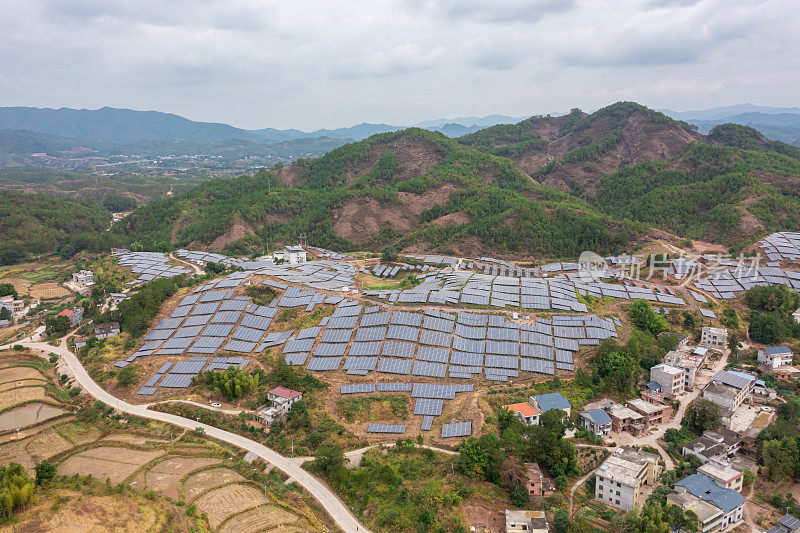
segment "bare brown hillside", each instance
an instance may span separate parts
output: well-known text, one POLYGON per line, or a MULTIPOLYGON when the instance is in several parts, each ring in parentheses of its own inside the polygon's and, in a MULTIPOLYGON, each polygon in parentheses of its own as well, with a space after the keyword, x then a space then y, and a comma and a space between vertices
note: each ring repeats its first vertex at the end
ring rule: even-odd
MULTIPOLYGON (((555 162, 554 170, 538 178, 542 183, 566 191, 572 191, 576 186, 588 191, 594 191, 598 179, 605 174, 650 161, 668 160, 681 154, 692 141, 702 140, 704 136, 686 130, 676 125, 653 122, 648 113, 636 111, 620 125, 610 117, 601 117, 591 122, 590 127, 551 139, 544 150, 533 149, 513 158, 524 173, 534 175, 548 163, 555 162), (574 150, 598 141, 613 133, 621 125, 621 140, 589 161, 566 162, 561 159, 574 150)), ((551 136, 562 117, 533 122, 532 128, 551 136)))

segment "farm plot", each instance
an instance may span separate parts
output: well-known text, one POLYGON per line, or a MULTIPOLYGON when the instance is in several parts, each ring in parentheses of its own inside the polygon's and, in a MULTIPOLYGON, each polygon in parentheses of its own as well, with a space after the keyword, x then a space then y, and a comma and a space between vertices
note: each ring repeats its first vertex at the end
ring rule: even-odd
POLYGON ((255 533, 260 531, 269 530, 275 526, 288 525, 298 522, 299 517, 279 507, 272 505, 263 505, 232 516, 225 521, 219 529, 220 533, 255 533))
POLYGON ((245 478, 238 473, 227 468, 220 467, 206 470, 190 475, 184 482, 183 486, 186 502, 192 502, 198 496, 204 492, 217 487, 233 482, 244 481, 245 478))
POLYGON ((25 445, 25 449, 29 455, 38 461, 49 458, 62 452, 68 450, 72 447, 71 443, 63 438, 52 428, 48 429, 37 434, 26 440, 25 445))
POLYGON ((160 491, 165 495, 176 499, 180 499, 179 488, 179 482, 186 474, 194 470, 219 463, 219 459, 208 457, 172 457, 156 464, 146 471, 137 476, 135 483, 144 489, 160 491))
POLYGON ((44 387, 37 386, 35 387, 20 387, 0 392, 0 410, 6 409, 14 405, 26 402, 45 399, 46 396, 44 387))
POLYGON ((58 468, 59 474, 70 476, 75 474, 82 475, 90 475, 101 480, 109 479, 114 483, 119 483, 123 481, 143 465, 164 453, 160 450, 145 451, 119 447, 97 447, 74 454, 67 458, 58 468))
POLYGON ((65 533, 114 531, 123 532, 158 531, 171 529, 176 519, 170 519, 165 508, 157 503, 141 497, 136 498, 87 494, 72 490, 59 489, 48 493, 46 497, 37 497, 32 505, 19 516, 19 524, 0 527, 0 533, 9 533, 20 530, 20 523, 24 531, 65 533))
POLYGON ((24 380, 19 380, 0 383, 0 392, 4 392, 13 389, 23 387, 28 387, 41 386, 47 383, 42 379, 22 379, 24 380))
POLYGON ((96 441, 103 432, 99 429, 86 423, 77 421, 75 422, 61 424, 54 428, 57 433, 73 445, 80 445, 89 442, 96 441))
POLYGON ((197 498, 194 503, 200 510, 208 516, 210 526, 215 529, 228 517, 241 512, 267 503, 264 496, 263 492, 250 485, 235 483, 210 490, 197 498))
MULTIPOLYGON (((7 366, 0 369, 0 383, 6 383, 20 380, 31 379, 45 381, 46 377, 33 367, 25 366, 7 366)), ((10 360, 4 358, 6 363, 10 360)))
POLYGON ((68 412, 62 409, 47 404, 37 403, 29 403, 1 413, 0 416, 0 431, 6 431, 18 428, 22 428, 53 418, 60 416, 68 412))

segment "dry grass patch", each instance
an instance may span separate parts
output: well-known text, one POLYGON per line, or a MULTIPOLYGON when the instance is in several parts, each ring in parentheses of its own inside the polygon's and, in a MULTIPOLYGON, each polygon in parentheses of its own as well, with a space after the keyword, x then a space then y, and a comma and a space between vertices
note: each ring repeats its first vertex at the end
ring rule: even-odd
POLYGON ((148 470, 137 476, 136 481, 141 484, 141 489, 156 490, 171 498, 180 499, 179 482, 185 475, 194 470, 219 463, 219 459, 208 457, 172 457, 156 464, 148 470))
POLYGON ((218 487, 233 482, 246 480, 238 473, 227 468, 220 467, 206 470, 189 476, 184 482, 183 487, 186 501, 191 502, 200 494, 210 489, 218 487))
POLYGON ((49 428, 28 439, 27 439, 25 447, 29 455, 38 460, 47 459, 67 450, 71 449, 72 445, 58 434, 53 428, 49 428))
POLYGON ((55 430, 59 435, 74 445, 78 445, 95 441, 100 437, 102 431, 94 426, 83 422, 76 421, 57 426, 55 430))
POLYGON ((235 483, 217 488, 203 494, 193 502, 207 516, 211 527, 216 530, 226 518, 230 516, 266 503, 264 493, 253 486, 235 483))
MULTIPOLYGON (((28 366, 11 366, 0 369, 0 383, 7 383, 19 380, 34 380, 45 381, 48 379, 36 369, 28 366)), ((10 358, 4 357, 0 360, 4 362, 11 362, 10 358)))
POLYGON ((110 479, 114 483, 119 483, 123 481, 143 465, 163 454, 162 450, 144 451, 121 447, 97 447, 77 453, 67 458, 58 468, 58 473, 69 476, 74 474, 85 475, 90 475, 100 480, 110 479))
POLYGON ((0 392, 0 410, 3 410, 20 403, 46 399, 45 389, 41 386, 37 386, 35 387, 21 387, 0 392))
POLYGON ((19 515, 18 525, 8 525, 0 528, 0 533, 9 533, 13 531, 73 533, 100 532, 124 532, 161 531, 169 530, 175 525, 163 506, 139 496, 123 495, 93 495, 65 489, 57 489, 43 497, 35 498, 35 503, 19 515))
POLYGON ((101 440, 106 441, 113 441, 142 446, 148 443, 153 443, 164 444, 170 442, 169 440, 160 439, 156 437, 154 437, 123 433, 113 433, 108 435, 101 440))
MULTIPOLYGON (((230 517, 219 529, 220 533, 255 533, 260 531, 269 530, 275 526, 295 524, 299 519, 299 517, 281 508, 271 505, 263 505, 256 508, 248 510, 236 515, 230 517)), ((303 529, 303 531, 308 531, 308 529, 303 529)))

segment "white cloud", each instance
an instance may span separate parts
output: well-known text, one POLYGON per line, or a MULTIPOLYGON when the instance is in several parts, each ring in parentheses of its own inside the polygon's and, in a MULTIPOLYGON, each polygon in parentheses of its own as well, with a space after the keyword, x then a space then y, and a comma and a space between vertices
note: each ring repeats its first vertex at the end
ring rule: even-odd
POLYGON ((794 0, 573 0, 377 0, 345 3, 316 0, 140 0, 133 2, 106 0, 0 0, 0 105, 150 108, 182 114, 192 119, 227 122, 246 127, 334 127, 366 121, 405 124, 437 117, 497 113, 520 115, 598 107, 620 99, 637 100, 655 107, 690 108, 747 101, 779 105, 798 105, 795 88, 800 74, 797 52, 800 37, 793 26, 800 15, 800 5, 794 0))

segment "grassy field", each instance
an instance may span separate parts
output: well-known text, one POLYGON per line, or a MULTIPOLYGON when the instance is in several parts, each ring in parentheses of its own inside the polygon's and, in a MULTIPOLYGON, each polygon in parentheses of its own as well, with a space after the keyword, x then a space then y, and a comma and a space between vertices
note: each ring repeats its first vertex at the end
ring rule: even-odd
POLYGON ((377 396, 369 396, 361 398, 342 398, 338 400, 337 405, 338 412, 347 423, 377 420, 395 419, 406 420, 408 416, 408 407, 409 399, 404 396, 381 395, 377 396))

